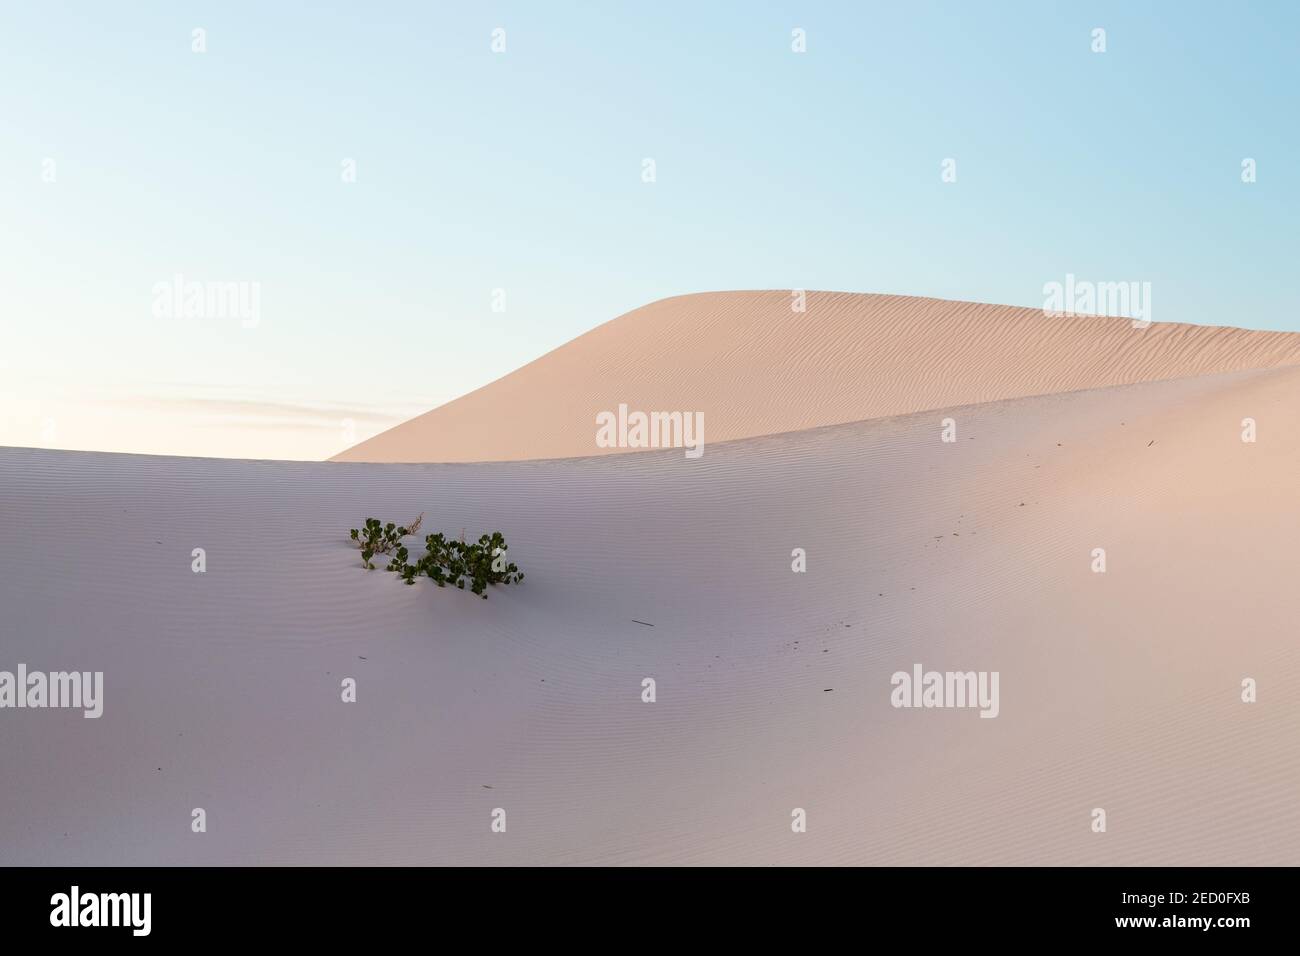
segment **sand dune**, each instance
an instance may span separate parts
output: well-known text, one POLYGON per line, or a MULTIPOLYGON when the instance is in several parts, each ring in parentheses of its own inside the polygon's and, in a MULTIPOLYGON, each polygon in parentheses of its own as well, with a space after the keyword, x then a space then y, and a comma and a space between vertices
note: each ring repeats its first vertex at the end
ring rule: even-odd
POLYGON ((706 443, 1017 397, 1300 363, 1300 334, 1164 323, 1137 330, 1127 318, 1045 316, 1041 310, 910 297, 811 292, 804 313, 793 312, 790 291, 702 293, 661 300, 616 318, 497 381, 342 452, 335 461, 456 462, 581 457, 623 451, 595 446, 595 416, 625 403, 631 410, 704 412, 706 443))
MULTIPOLYGON (((670 452, 498 464, 348 465, 159 458, 1 449, 0 666, 105 671, 104 717, 35 710, 1 712, 0 864, 309 863, 803 863, 1294 864, 1300 861, 1299 656, 1292 633, 1300 608, 1291 559, 1300 530, 1294 487, 1300 459, 1300 368, 1212 375, 951 408, 960 440, 944 444, 933 412, 715 444, 696 462, 670 452), (369 514, 399 519, 425 510, 429 528, 504 529, 528 580, 485 601, 360 570, 345 530, 369 514), (892 708, 890 675, 913 666, 1000 672, 1000 714, 892 708), (1258 680, 1259 703, 1239 702, 1242 678, 1258 680), (342 677, 358 679, 357 703, 340 702, 342 677), (193 807, 207 810, 208 833, 189 831, 193 807), (208 572, 191 573, 192 548, 207 549, 208 572), (1240 441, 1242 418, 1258 421, 1258 442, 1240 441), (792 808, 807 810, 808 832, 791 833, 792 808), (1094 807, 1107 809, 1108 833, 1090 831, 1094 807), (642 678, 657 679, 657 702, 641 702, 642 678), (807 573, 791 573, 794 547, 807 549, 807 573), (1095 547, 1107 548, 1108 572, 1090 570, 1095 547), (507 833, 489 830, 496 807, 508 811, 507 833)), ((648 370, 682 338, 714 341, 772 317, 778 296, 711 298, 764 306, 694 316, 683 299, 643 309, 374 446, 385 454, 524 456, 578 449, 578 428, 521 406, 515 434, 550 425, 523 448, 451 431, 432 441, 440 421, 467 423, 526 384, 569 370, 575 388, 548 393, 576 417, 615 397, 671 406, 712 401, 724 421, 730 388, 760 402, 746 426, 777 432, 821 419, 1008 391, 1080 388, 1098 379, 1172 375, 1291 356, 1290 337, 1160 326, 1137 335, 1112 323, 1049 323, 1029 312, 912 301, 826 296, 803 321, 856 325, 872 303, 876 325, 853 346, 815 347, 793 329, 735 337, 740 358, 707 351, 656 384, 648 370), (754 374, 689 392, 701 366, 742 368, 754 374), (631 397, 591 392, 601 379, 630 382, 631 397), (966 362, 974 352, 987 369, 1009 369, 983 384, 966 362), (930 370, 914 389, 890 361, 930 370), (991 315, 1020 332, 993 334, 991 315), (653 346, 644 369, 630 357, 653 346)))

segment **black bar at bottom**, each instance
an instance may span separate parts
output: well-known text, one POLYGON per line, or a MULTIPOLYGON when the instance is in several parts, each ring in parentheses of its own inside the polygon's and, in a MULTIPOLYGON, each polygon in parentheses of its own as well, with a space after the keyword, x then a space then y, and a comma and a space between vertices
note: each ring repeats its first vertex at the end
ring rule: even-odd
POLYGON ((1137 943, 1208 941, 1218 945, 1291 934, 1294 871, 1268 868, 994 869, 683 869, 157 868, 123 869, 12 868, 0 870, 0 925, 6 941, 31 937, 94 944, 111 940, 189 942, 292 940, 296 942, 400 941, 414 933, 437 932, 437 938, 495 949, 505 935, 537 943, 588 935, 608 941, 652 940, 672 925, 697 925, 709 937, 766 940, 805 933, 848 932, 871 938, 903 931, 924 947, 943 940, 982 942, 1129 937, 1137 943))

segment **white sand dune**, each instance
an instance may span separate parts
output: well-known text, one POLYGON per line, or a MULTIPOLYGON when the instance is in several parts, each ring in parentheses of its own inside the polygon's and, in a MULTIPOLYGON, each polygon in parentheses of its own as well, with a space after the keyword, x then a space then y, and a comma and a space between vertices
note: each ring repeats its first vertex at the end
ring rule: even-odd
POLYGON ((730 306, 701 316, 678 299, 635 312, 486 389, 355 450, 355 455, 518 458, 579 453, 589 412, 613 400, 708 409, 713 441, 731 428, 770 431, 933 404, 958 421, 958 442, 942 443, 937 411, 711 445, 695 462, 671 451, 541 462, 422 465, 222 461, 0 449, 0 668, 104 670, 104 717, 65 711, 0 711, 0 864, 455 863, 1300 864, 1300 720, 1295 482, 1300 459, 1300 368, 1243 371, 949 408, 944 404, 1284 362, 1295 352, 1292 337, 1158 325, 1142 333, 1091 319, 1052 324, 1025 310, 829 295, 759 341, 745 332, 780 305, 776 293, 712 299, 730 306), (369 514, 400 521, 425 510, 428 529, 504 530, 528 579, 485 600, 362 570, 345 532, 369 514), (890 675, 918 663, 937 670, 999 670, 1000 715, 890 707, 890 675), (683 338, 717 343, 657 381, 654 364, 683 338), (875 307, 873 331, 811 343, 815 323, 854 328, 875 307), (476 438, 467 430, 480 414, 511 427, 476 438), (1258 680, 1259 703, 1239 702, 1242 678, 1258 680), (1090 832, 1092 808, 1107 809, 1108 833, 1090 832), (341 678, 358 680, 358 702, 340 701, 341 678), (207 810, 208 833, 189 831, 193 807, 207 810), (808 832, 791 833, 791 809, 807 810, 808 832), (1242 418, 1258 421, 1258 442, 1240 441, 1242 418), (190 572, 194 547, 207 549, 207 573, 190 572), (1090 571, 1095 547, 1107 548, 1108 573, 1090 571), (807 549, 807 573, 791 573, 794 547, 807 549), (642 678, 657 680, 657 702, 641 702, 642 678), (496 807, 507 810, 507 833, 489 830, 496 807), (736 376, 703 384, 706 367, 736 376))
POLYGON ((625 403, 631 410, 704 412, 707 443, 1010 398, 1213 373, 1300 363, 1300 334, 1164 323, 1137 330, 1129 319, 1086 316, 1046 317, 1041 310, 911 297, 820 292, 807 293, 806 312, 794 312, 790 291, 691 294, 658 301, 608 322, 497 381, 338 454, 335 461, 456 462, 580 457, 625 451, 595 446, 596 415, 625 403))

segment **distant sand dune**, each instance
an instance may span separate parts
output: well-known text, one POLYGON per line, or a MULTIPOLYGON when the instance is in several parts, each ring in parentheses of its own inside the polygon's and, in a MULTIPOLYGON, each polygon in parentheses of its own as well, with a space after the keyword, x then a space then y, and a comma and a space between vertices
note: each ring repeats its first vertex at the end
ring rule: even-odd
POLYGON ((1044 316, 1042 310, 911 297, 808 292, 806 313, 792 312, 790 291, 689 294, 652 303, 602 325, 499 380, 342 452, 334 461, 455 462, 578 457, 620 452, 595 446, 596 414, 626 403, 633 411, 703 411, 707 443, 1003 399, 1230 371, 1300 364, 1300 334, 1166 323, 1135 330, 1126 318, 1044 316))

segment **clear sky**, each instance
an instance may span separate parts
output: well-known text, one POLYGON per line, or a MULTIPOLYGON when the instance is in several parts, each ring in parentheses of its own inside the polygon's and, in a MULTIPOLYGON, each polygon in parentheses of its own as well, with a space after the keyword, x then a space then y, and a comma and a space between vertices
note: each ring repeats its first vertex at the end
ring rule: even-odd
POLYGON ((1296 229, 1300 197, 1300 4, 1292 2, 950 3, 573 2, 87 3, 0 4, 0 444, 243 457, 317 458, 490 381, 626 310, 668 295, 716 289, 805 288, 926 295, 1042 307, 1045 282, 1082 279, 1152 283, 1152 319, 1300 330, 1296 229), (157 313, 158 287, 184 282, 257 284, 258 319, 157 313), (1244 158, 1256 160, 1256 183, 1241 182, 1244 158), (793 29, 806 30, 806 53, 792 51, 793 29), (956 160, 956 183, 940 179, 946 158, 956 160), (1105 29, 1106 52, 1092 52, 1096 27, 1105 29), (643 182, 644 159, 655 160, 655 183, 643 182), (495 29, 505 30, 505 52, 492 51, 495 29), (195 28, 203 28, 206 52, 193 52, 195 28))

